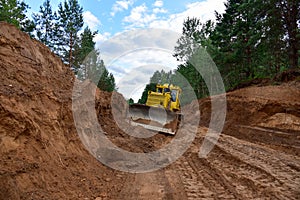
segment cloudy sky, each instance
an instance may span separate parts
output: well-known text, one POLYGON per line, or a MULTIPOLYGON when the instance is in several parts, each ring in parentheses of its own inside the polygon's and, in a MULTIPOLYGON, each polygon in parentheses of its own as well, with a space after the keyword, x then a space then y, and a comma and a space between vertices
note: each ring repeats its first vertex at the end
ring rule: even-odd
MULTIPOLYGON (((93 30, 99 30, 95 40, 97 46, 100 50, 108 70, 114 74, 120 92, 127 98, 133 97, 136 102, 138 100, 145 85, 155 70, 165 69, 167 71, 172 69, 176 69, 178 63, 172 56, 173 50, 177 40, 181 33, 183 21, 188 17, 198 17, 203 23, 209 19, 215 20, 214 12, 224 13, 226 0, 150 0, 146 1, 136 0, 79 0, 79 4, 83 7, 84 12, 83 14, 85 26, 89 26, 93 30)), ((38 3, 34 0, 24 0, 31 8, 29 13, 38 12, 40 6, 43 2, 38 3)), ((60 1, 58 0, 51 0, 52 9, 56 10, 60 1)))

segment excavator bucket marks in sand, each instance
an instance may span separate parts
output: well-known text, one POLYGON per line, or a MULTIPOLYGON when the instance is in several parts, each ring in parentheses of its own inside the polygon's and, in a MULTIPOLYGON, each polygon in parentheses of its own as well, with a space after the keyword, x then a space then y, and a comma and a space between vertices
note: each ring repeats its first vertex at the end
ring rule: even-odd
POLYGON ((182 115, 179 113, 169 111, 161 107, 151 107, 146 105, 140 104, 132 104, 134 105, 130 105, 129 110, 128 116, 129 118, 130 124, 134 126, 141 126, 147 129, 159 132, 167 133, 173 135, 175 135, 178 129, 182 119, 182 115))

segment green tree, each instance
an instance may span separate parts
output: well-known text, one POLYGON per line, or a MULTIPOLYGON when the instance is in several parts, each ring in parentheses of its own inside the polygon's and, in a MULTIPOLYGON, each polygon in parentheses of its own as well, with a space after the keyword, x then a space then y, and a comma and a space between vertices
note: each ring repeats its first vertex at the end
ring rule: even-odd
POLYGON ((41 7, 40 5, 40 8, 39 13, 33 14, 34 24, 35 22, 36 28, 36 35, 38 39, 39 40, 47 46, 53 50, 54 50, 55 32, 56 14, 52 12, 52 8, 50 4, 50 0, 45 0, 45 1, 41 7))
POLYGON ((207 50, 207 51, 212 52, 214 51, 209 37, 214 30, 214 23, 210 20, 202 24, 198 18, 190 18, 188 17, 183 23, 182 35, 178 40, 174 49, 174 54, 172 55, 178 59, 176 60, 184 61, 188 61, 193 54, 194 54, 195 50, 201 46, 207 50))
POLYGON ((183 96, 191 96, 184 92, 189 92, 187 93, 193 92, 196 96, 197 98, 201 98, 206 96, 208 95, 208 91, 205 83, 201 75, 194 65, 190 62, 186 62, 185 64, 182 64, 178 66, 173 77, 174 83, 175 84, 181 87, 183 91, 183 96), (192 92, 190 88, 194 89, 193 90, 192 92))
POLYGON ((154 72, 154 73, 150 79, 150 83, 146 85, 143 92, 141 97, 138 101, 138 103, 143 104, 145 104, 147 100, 149 90, 150 91, 155 91, 156 89, 156 85, 159 84, 167 84, 172 82, 172 71, 166 72, 164 70, 158 71, 158 70, 154 72))
POLYGON ((89 28, 90 27, 86 27, 76 43, 74 49, 74 60, 73 69, 76 75, 80 66, 80 65, 88 55, 90 52, 94 51, 95 47, 95 43, 93 40, 96 34, 97 34, 97 30, 96 32, 92 32, 89 28))
POLYGON ((155 71, 151 78, 150 79, 150 83, 154 83, 156 84, 158 83, 163 84, 170 83, 172 75, 172 71, 166 72, 164 70, 158 71, 159 70, 155 71))
POLYGON ((57 34, 59 34, 59 38, 58 45, 60 47, 58 50, 59 55, 63 58, 64 62, 68 64, 70 68, 73 67, 74 61, 74 55, 75 41, 76 43, 78 37, 78 33, 83 26, 83 9, 79 4, 77 0, 69 0, 67 1, 65 0, 64 3, 60 3, 58 7, 58 27, 56 31, 57 34))
POLYGON ((289 63, 291 68, 295 68, 298 67, 299 56, 300 44, 300 30, 299 26, 300 22, 300 1, 298 0, 270 0, 272 4, 273 5, 280 10, 281 17, 279 18, 281 22, 281 26, 285 36, 287 36, 287 50, 289 59, 289 63))
POLYGON ((130 105, 134 104, 134 100, 131 98, 130 97, 127 101, 129 105, 130 105))
POLYGON ((220 55, 219 56, 220 60, 216 61, 218 66, 221 71, 225 76, 231 72, 235 72, 234 75, 244 78, 252 77, 253 73, 252 69, 253 59, 252 54, 256 40, 254 39, 256 30, 254 22, 250 11, 254 9, 246 9, 246 5, 245 1, 235 0, 230 0, 224 5, 226 6, 225 13, 221 15, 217 14, 217 21, 216 25, 215 30, 211 37, 214 45, 218 47, 220 55))
POLYGON ((115 80, 113 74, 108 72, 102 59, 100 59, 100 52, 95 49, 95 43, 93 40, 98 31, 92 32, 87 26, 77 40, 74 49, 74 63, 72 68, 79 79, 83 80, 88 79, 92 80, 97 86, 101 90, 112 92, 116 89, 115 80))
POLYGON ((154 82, 150 83, 146 85, 141 97, 138 101, 139 104, 146 104, 147 99, 148 95, 148 91, 155 91, 156 87, 156 84, 158 83, 152 83, 154 82))
POLYGON ((22 1, 21 2, 16 0, 0 0, 0 21, 5 21, 9 23, 14 25, 31 36, 33 36, 32 33, 34 29, 34 24, 31 20, 30 21, 26 15, 27 9, 29 9, 28 5, 22 1))
POLYGON ((260 0, 248 1, 229 0, 226 4, 226 11, 221 15, 217 14, 217 22, 216 27, 211 37, 213 44, 219 50, 216 62, 220 70, 224 77, 232 82, 236 82, 233 85, 247 79, 259 76, 268 76, 278 72, 282 66, 286 66, 297 67, 299 46, 299 27, 296 25, 299 24, 299 1, 260 0))
POLYGON ((189 17, 183 22, 183 26, 182 35, 178 40, 176 45, 174 49, 174 56, 178 59, 176 60, 187 61, 191 57, 193 53, 195 48, 199 45, 201 25, 200 20, 196 18, 189 18, 189 17))
POLYGON ((202 24, 197 18, 188 18, 184 21, 182 35, 179 39, 174 50, 174 55, 178 60, 183 61, 183 64, 179 65, 173 76, 174 82, 184 88, 188 88, 183 79, 186 79, 193 89, 198 98, 208 95, 208 89, 202 77, 192 64, 196 61, 190 58, 202 58, 194 52, 200 52, 204 49, 209 53, 215 62, 223 78, 227 90, 244 81, 259 77, 271 76, 288 66, 294 68, 299 65, 299 25, 300 21, 299 12, 300 5, 299 1, 293 0, 286 0, 282 1, 278 0, 255 0, 251 1, 243 0, 228 0, 225 4, 226 9, 223 14, 216 13, 216 25, 210 21, 202 24), (181 74, 184 78, 180 77, 181 74))
POLYGON ((95 50, 93 50, 93 51, 89 53, 80 65, 77 76, 79 79, 84 80, 88 79, 95 83, 99 89, 106 91, 112 92, 116 89, 115 80, 113 74, 108 72, 102 59, 100 59, 100 55, 99 51, 95 50))
POLYGON ((100 75, 101 73, 100 79, 97 85, 98 88, 105 91, 111 92, 115 90, 116 88, 115 81, 114 77, 112 73, 109 73, 104 64, 103 59, 100 66, 100 75))
MULTIPOLYGON (((191 86, 193 89, 193 91, 196 95, 199 98, 207 95, 207 92, 204 81, 197 69, 193 65, 190 60, 197 51, 197 49, 201 47, 212 49, 209 39, 210 32, 212 32, 213 26, 211 21, 206 22, 205 24, 201 24, 199 19, 195 18, 188 18, 183 22, 183 27, 182 36, 178 40, 174 50, 174 56, 178 59, 176 60, 184 61, 184 63, 178 66, 176 71, 173 77, 174 83, 182 88, 184 94, 184 91, 188 91, 187 88, 191 86), (189 82, 190 86, 186 84, 189 82)), ((181 102, 186 103, 185 100, 181 102)), ((182 96, 187 96, 186 94, 182 96)))

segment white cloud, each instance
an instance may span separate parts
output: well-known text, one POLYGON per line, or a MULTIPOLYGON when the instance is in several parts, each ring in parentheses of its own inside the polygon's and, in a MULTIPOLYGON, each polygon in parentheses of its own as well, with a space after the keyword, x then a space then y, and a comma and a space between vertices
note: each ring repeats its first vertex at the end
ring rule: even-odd
POLYGON ((88 25, 91 30, 93 30, 93 31, 98 29, 98 28, 101 24, 100 20, 94 15, 89 11, 85 11, 83 14, 83 18, 85 23, 88 25))
POLYGON ((122 21, 128 24, 129 24, 126 28, 126 29, 139 28, 143 28, 148 26, 150 22, 151 22, 158 18, 157 17, 156 14, 152 13, 149 13, 149 11, 145 3, 132 9, 129 16, 126 16, 122 21))
POLYGON ((96 48, 99 48, 100 44, 104 42, 110 38, 111 37, 111 33, 107 32, 106 32, 102 34, 99 34, 101 33, 96 34, 94 38, 94 42, 96 43, 96 48))
POLYGON ((144 4, 140 6, 138 6, 132 9, 130 15, 126 17, 125 17, 123 21, 131 23, 136 23, 134 22, 142 20, 142 18, 144 14, 147 10, 147 8, 145 4, 144 4))
POLYGON ((163 1, 162 0, 158 0, 154 2, 156 3, 153 4, 153 6, 158 7, 163 7, 163 1))
MULTIPOLYGON (((149 80, 152 75, 154 69, 161 67, 166 70, 171 69, 175 69, 179 63, 174 58, 172 55, 176 42, 181 35, 183 22, 188 16, 200 18, 201 22, 211 19, 215 20, 214 12, 224 13, 225 8, 224 3, 227 0, 205 0, 205 1, 188 4, 184 12, 161 16, 157 13, 164 13, 168 12, 163 7, 159 7, 160 4, 156 2, 150 10, 145 3, 132 9, 129 15, 124 18, 123 21, 126 30, 137 28, 151 28, 149 29, 137 29, 124 32, 113 37, 101 44, 100 49, 101 54, 109 71, 113 73, 119 88, 119 92, 123 93, 126 98, 132 97, 136 100, 140 97, 145 85, 149 80), (146 47, 151 49, 148 50, 142 49, 146 47)), ((103 41, 105 35, 99 35, 99 41, 103 41)), ((107 34, 106 38, 111 36, 107 34)))
POLYGON ((154 8, 153 11, 153 13, 167 13, 168 11, 166 9, 160 8, 154 8))
POLYGON ((125 53, 138 49, 147 47, 148 48, 156 48, 167 49, 173 51, 176 42, 180 36, 180 34, 172 31, 161 29, 135 29, 130 31, 126 31, 112 37, 107 41, 102 44, 100 48, 101 52, 102 52, 112 57, 111 60, 106 60, 110 62, 113 59, 117 58, 125 53))
POLYGON ((134 29, 136 30, 127 31, 111 38, 100 45, 100 49, 101 55, 109 71, 114 74, 119 91, 127 98, 133 97, 136 101, 141 95, 141 93, 155 70, 159 70, 163 69, 166 71, 176 68, 179 64, 172 55, 174 46, 180 35, 180 34, 171 31, 160 29, 134 29))
POLYGON ((112 10, 110 14, 112 15, 110 16, 114 16, 117 12, 120 12, 124 10, 128 10, 129 6, 132 6, 134 2, 134 0, 119 0, 121 1, 116 1, 112 8, 112 10))
POLYGON ((188 4, 185 11, 180 13, 177 13, 169 15, 167 19, 161 19, 155 20, 150 23, 149 27, 154 28, 164 28, 172 30, 177 32, 181 32, 184 20, 188 17, 196 17, 200 19, 203 23, 208 20, 211 19, 211 20, 215 20, 215 11, 222 13, 226 10, 225 9, 224 3, 228 0, 207 0, 205 1, 197 2, 188 4))
MULTIPOLYGON (((163 70, 168 71, 172 70, 173 69, 166 66, 160 65, 151 64, 149 65, 142 65, 138 67, 134 67, 129 70, 128 73, 124 74, 116 83, 117 83, 118 91, 123 94, 125 98, 130 99, 128 98, 133 98, 135 102, 137 102, 139 98, 140 98, 145 87, 145 85, 149 83, 150 78, 154 72, 158 70, 159 71, 163 70)), ((166 58, 163 54, 162 57, 163 58, 167 59, 166 58)))
POLYGON ((186 13, 183 14, 196 17, 199 17, 203 22, 208 20, 210 19, 214 20, 215 18, 215 11, 222 12, 226 11, 225 10, 225 6, 224 3, 228 1, 226 0, 207 0, 205 1, 192 3, 187 5, 187 9, 186 13))
POLYGON ((188 17, 196 17, 200 19, 203 23, 210 19, 215 21, 215 11, 223 13, 225 9, 224 3, 228 0, 207 0, 199 2, 191 3, 186 5, 186 10, 180 13, 173 13, 173 14, 161 16, 157 14, 165 14, 169 12, 163 8, 157 7, 161 5, 163 6, 163 2, 158 0, 152 5, 158 6, 151 10, 148 9, 145 3, 132 9, 130 15, 125 17, 123 20, 126 31, 135 28, 162 28, 172 30, 181 33, 183 25, 184 20, 188 17))

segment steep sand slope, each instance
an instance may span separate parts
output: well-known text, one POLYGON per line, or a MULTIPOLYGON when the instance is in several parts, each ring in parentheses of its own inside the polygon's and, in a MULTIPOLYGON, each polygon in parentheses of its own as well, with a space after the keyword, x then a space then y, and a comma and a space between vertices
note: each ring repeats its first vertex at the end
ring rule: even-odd
POLYGON ((21 32, 13 26, 0 22, 0 136, 0 199, 82 199, 86 197, 95 197, 106 194, 112 189, 117 189, 122 186, 113 183, 123 179, 115 176, 116 172, 102 165, 88 153, 80 141, 75 128, 71 109, 72 101, 72 91, 74 75, 47 47, 37 41, 30 39, 28 35, 21 32))

